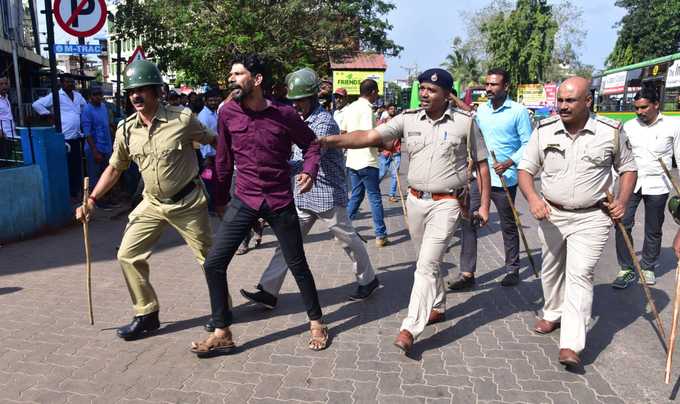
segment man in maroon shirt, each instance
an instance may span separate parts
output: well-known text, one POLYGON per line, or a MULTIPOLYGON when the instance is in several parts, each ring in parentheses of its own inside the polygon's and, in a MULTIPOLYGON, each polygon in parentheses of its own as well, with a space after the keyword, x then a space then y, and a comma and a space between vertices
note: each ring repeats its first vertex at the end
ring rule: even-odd
MULTIPOLYGON (((215 161, 219 187, 227 192, 230 188, 234 165, 238 170, 234 195, 229 204, 204 265, 209 290, 212 315, 211 321, 216 330, 206 340, 192 343, 192 351, 200 357, 229 352, 235 345, 229 327, 232 322, 232 314, 227 302, 228 292, 226 270, 237 249, 253 224, 261 217, 269 223, 279 241, 285 260, 297 283, 310 320, 311 338, 309 346, 313 351, 326 348, 328 336, 327 329, 321 321, 322 313, 314 280, 305 256, 301 232, 291 190, 289 158, 294 143, 303 151, 304 162, 303 172, 295 177, 300 193, 310 191, 317 174, 320 158, 319 146, 313 143, 316 138, 314 133, 290 106, 265 99, 263 93, 269 75, 267 65, 257 55, 243 55, 232 65, 229 78, 233 99, 219 110, 217 151, 215 161)), ((225 191, 216 195, 216 210, 221 213, 227 200, 225 191)))

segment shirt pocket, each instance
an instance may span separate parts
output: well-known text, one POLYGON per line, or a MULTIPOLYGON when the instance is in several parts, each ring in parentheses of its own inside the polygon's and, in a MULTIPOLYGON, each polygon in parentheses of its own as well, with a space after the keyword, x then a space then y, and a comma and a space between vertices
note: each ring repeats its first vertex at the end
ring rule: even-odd
POLYGON ((543 154, 544 158, 543 167, 543 173, 547 176, 553 176, 557 174, 566 167, 566 149, 560 144, 549 144, 543 147, 543 154))
POLYGON ((653 140, 651 146, 650 144, 649 150, 654 154, 654 158, 662 157, 667 154, 672 154, 673 146, 673 138, 665 136, 658 136, 653 140))
POLYGON ((467 157, 467 150, 460 150, 465 146, 461 138, 451 137, 447 137, 444 139, 440 139, 437 145, 437 150, 440 156, 448 160, 455 160, 459 156, 463 156, 467 157))
POLYGON ((592 169, 598 169, 610 167, 612 166, 612 148, 592 148, 590 149, 586 149, 581 155, 578 161, 577 168, 577 172, 586 172, 592 169))
POLYGON ((424 138, 423 134, 418 136, 408 136, 406 139, 406 143, 407 149, 410 154, 416 154, 423 150, 425 146, 424 138))

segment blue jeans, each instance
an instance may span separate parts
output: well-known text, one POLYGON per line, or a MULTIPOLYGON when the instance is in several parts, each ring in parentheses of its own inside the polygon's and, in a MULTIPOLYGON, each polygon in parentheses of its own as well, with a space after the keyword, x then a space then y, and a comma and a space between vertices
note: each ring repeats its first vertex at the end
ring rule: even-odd
POLYGON ((387 157, 381 153, 379 156, 379 178, 381 182, 391 165, 391 181, 389 195, 391 197, 397 197, 397 176, 400 165, 401 156, 400 153, 392 154, 388 157, 387 157))
POLYGON ((384 214, 379 186, 379 169, 374 167, 366 167, 359 170, 348 169, 352 188, 349 202, 347 208, 350 220, 354 220, 366 192, 370 203, 376 238, 383 238, 387 236, 384 220, 384 214))

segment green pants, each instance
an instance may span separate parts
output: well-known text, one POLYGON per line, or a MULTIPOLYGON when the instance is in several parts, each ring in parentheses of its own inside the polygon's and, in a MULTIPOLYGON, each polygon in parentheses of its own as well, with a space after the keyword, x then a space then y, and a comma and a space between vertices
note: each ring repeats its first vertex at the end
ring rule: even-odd
POLYGON ((117 256, 121 266, 133 303, 136 316, 145 315, 159 310, 159 303, 155 292, 150 282, 150 278, 148 259, 155 244, 159 239, 164 229, 169 225, 178 231, 192 251, 202 268, 205 258, 212 243, 208 212, 208 202, 202 186, 197 186, 190 194, 176 204, 163 204, 150 195, 145 194, 143 201, 129 214, 129 222, 125 230, 117 256))

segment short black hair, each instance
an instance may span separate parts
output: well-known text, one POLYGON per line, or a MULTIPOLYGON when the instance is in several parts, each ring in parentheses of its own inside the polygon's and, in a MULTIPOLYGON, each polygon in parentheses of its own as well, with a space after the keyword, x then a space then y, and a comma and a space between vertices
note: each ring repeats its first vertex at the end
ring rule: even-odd
POLYGON ((271 78, 271 69, 266 59, 258 54, 249 53, 247 54, 241 54, 236 56, 233 60, 233 64, 241 63, 253 76, 259 74, 263 76, 263 88, 268 88, 271 78))
POLYGON ((639 91, 635 94, 634 99, 636 101, 643 98, 648 100, 653 103, 655 103, 659 101, 658 93, 657 92, 655 88, 647 86, 645 86, 639 91))
POLYGON ((395 107, 396 109, 396 104, 392 103, 388 103, 386 106, 386 109, 389 109, 391 107, 395 107))
POLYGON ((492 68, 488 70, 487 75, 499 75, 503 77, 503 81, 505 85, 510 83, 510 76, 507 70, 497 67, 496 68, 492 68))
POLYGON ((374 91, 377 93, 378 91, 378 85, 376 81, 372 79, 364 79, 360 84, 360 96, 366 96, 370 94, 374 91))

